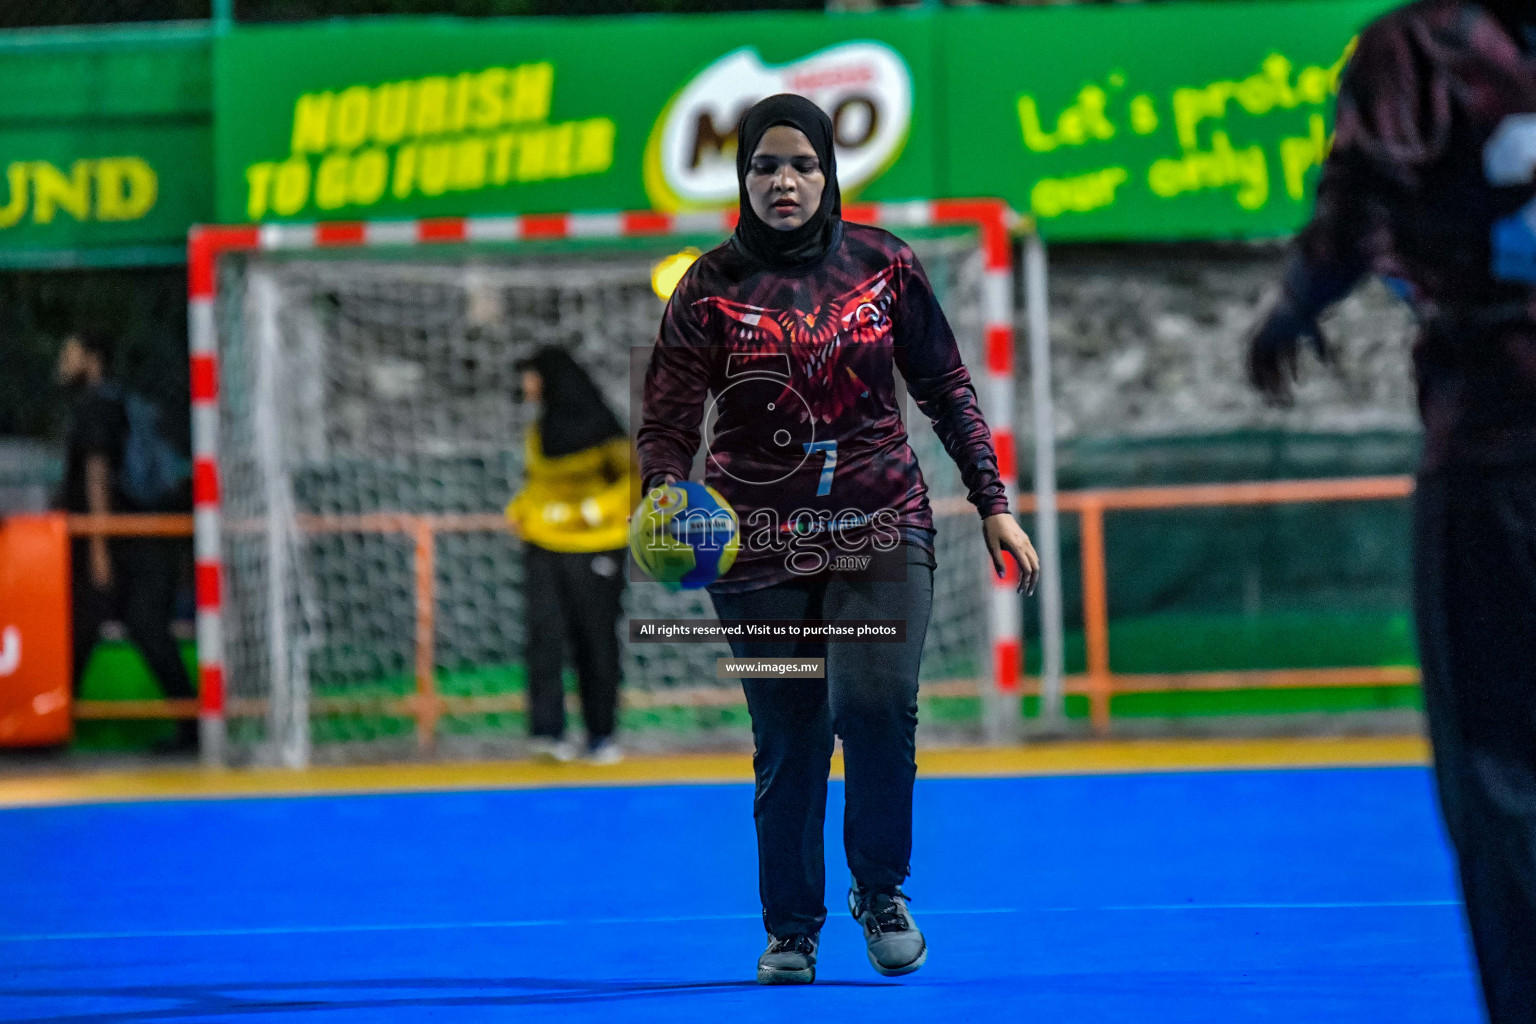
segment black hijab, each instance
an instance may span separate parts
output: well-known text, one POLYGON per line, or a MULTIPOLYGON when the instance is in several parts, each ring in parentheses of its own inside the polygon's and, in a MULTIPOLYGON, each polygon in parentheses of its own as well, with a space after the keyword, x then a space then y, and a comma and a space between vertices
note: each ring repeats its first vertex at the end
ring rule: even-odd
POLYGON ((546 457, 558 457, 595 447, 615 437, 628 436, 586 371, 562 348, 547 345, 517 364, 518 370, 531 369, 539 374, 542 392, 539 425, 542 454, 546 457))
POLYGON ((777 94, 760 101, 748 110, 739 125, 736 164, 739 191, 740 217, 733 239, 736 245, 754 259, 773 267, 789 267, 818 260, 835 244, 840 234, 841 206, 836 170, 832 123, 828 115, 808 99, 794 94, 777 94), (752 209, 745 181, 750 160, 766 131, 776 125, 787 125, 802 131, 815 151, 826 179, 819 208, 800 227, 790 230, 777 230, 762 221, 752 209))

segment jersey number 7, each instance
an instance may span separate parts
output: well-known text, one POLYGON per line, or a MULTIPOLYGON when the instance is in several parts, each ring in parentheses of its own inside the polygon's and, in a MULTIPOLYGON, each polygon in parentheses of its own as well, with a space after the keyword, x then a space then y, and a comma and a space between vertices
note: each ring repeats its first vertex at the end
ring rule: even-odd
POLYGON ((817 496, 824 496, 830 493, 837 462, 837 444, 836 439, 803 443, 807 455, 814 452, 825 452, 825 458, 821 473, 818 481, 817 496))

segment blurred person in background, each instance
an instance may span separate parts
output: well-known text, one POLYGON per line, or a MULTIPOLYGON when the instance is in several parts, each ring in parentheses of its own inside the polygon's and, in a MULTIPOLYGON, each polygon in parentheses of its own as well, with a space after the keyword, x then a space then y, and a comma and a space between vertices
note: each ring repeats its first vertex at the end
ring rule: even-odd
MULTIPOLYGON (((65 511, 81 514, 170 512, 183 503, 176 459, 156 432, 154 413, 139 396, 129 395, 110 374, 117 339, 106 328, 86 327, 66 339, 60 351, 57 374, 71 397, 62 503, 65 511)), ((78 698, 81 680, 104 623, 118 617, 167 698, 193 698, 195 692, 171 630, 180 562, 175 539, 144 537, 107 538, 98 535, 72 541, 73 691, 78 698)), ((196 722, 179 718, 170 749, 189 749, 196 744, 196 722)))
POLYGON ((1426 440, 1415 493, 1415 610, 1425 701, 1442 810, 1455 851, 1488 1014, 1495 1024, 1536 1022, 1536 2, 1425 0, 1384 16, 1365 31, 1340 83, 1335 142, 1320 179, 1315 214, 1293 248, 1280 296, 1249 343, 1253 384, 1278 401, 1288 401, 1302 342, 1327 357, 1317 317, 1367 273, 1382 274, 1413 305, 1421 325, 1413 355, 1426 440))
POLYGON ((520 363, 522 397, 539 405, 538 418, 526 437, 526 483, 505 510, 513 529, 524 542, 525 657, 531 737, 538 753, 566 762, 580 756, 578 747, 566 739, 562 638, 567 641, 574 659, 586 736, 585 756, 599 764, 612 764, 623 757, 614 737, 621 672, 618 626, 624 589, 633 452, 628 435, 586 371, 563 349, 547 346, 520 363))

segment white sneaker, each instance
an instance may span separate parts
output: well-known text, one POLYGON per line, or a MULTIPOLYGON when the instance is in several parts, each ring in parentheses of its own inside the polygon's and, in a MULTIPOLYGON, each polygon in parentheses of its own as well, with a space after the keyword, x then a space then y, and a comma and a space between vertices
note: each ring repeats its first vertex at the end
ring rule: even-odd
POLYGON ((612 738, 601 740, 589 747, 587 754, 587 760, 594 765, 615 765, 624 759, 624 752, 612 738))
POLYGON ((530 739, 529 747, 535 757, 560 763, 569 763, 575 761, 579 755, 576 745, 570 741, 565 739, 557 740, 546 737, 534 737, 530 739))

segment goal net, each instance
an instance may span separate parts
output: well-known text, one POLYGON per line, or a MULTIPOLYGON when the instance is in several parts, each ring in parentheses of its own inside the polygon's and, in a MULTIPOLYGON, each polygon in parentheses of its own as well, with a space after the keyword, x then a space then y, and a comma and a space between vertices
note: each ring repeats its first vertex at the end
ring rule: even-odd
MULTIPOLYGON (((524 603, 547 598, 524 590, 522 545, 507 529, 501 511, 523 481, 523 440, 536 409, 518 400, 516 362, 543 345, 563 346, 589 371, 621 418, 630 423, 643 367, 664 307, 652 287, 652 267, 687 244, 708 249, 721 235, 325 247, 313 226, 260 235, 263 244, 219 258, 212 315, 218 354, 217 429, 222 563, 222 659, 228 751, 236 762, 268 763, 515 754, 526 741, 523 659, 528 644, 565 644, 563 637, 525 635, 524 603)), ((928 423, 908 400, 907 426, 933 496, 938 572, 922 670, 925 730, 974 728, 991 678, 988 562, 960 477, 928 423)), ((751 742, 739 682, 714 678, 724 646, 689 643, 624 644, 620 739, 634 749, 737 747, 751 742)), ((975 229, 903 229, 927 270, 982 392, 984 260, 975 229)), ((647 581, 625 589, 626 618, 714 618, 704 591, 671 592, 647 581)), ((572 696, 570 728, 581 727, 572 696)))

